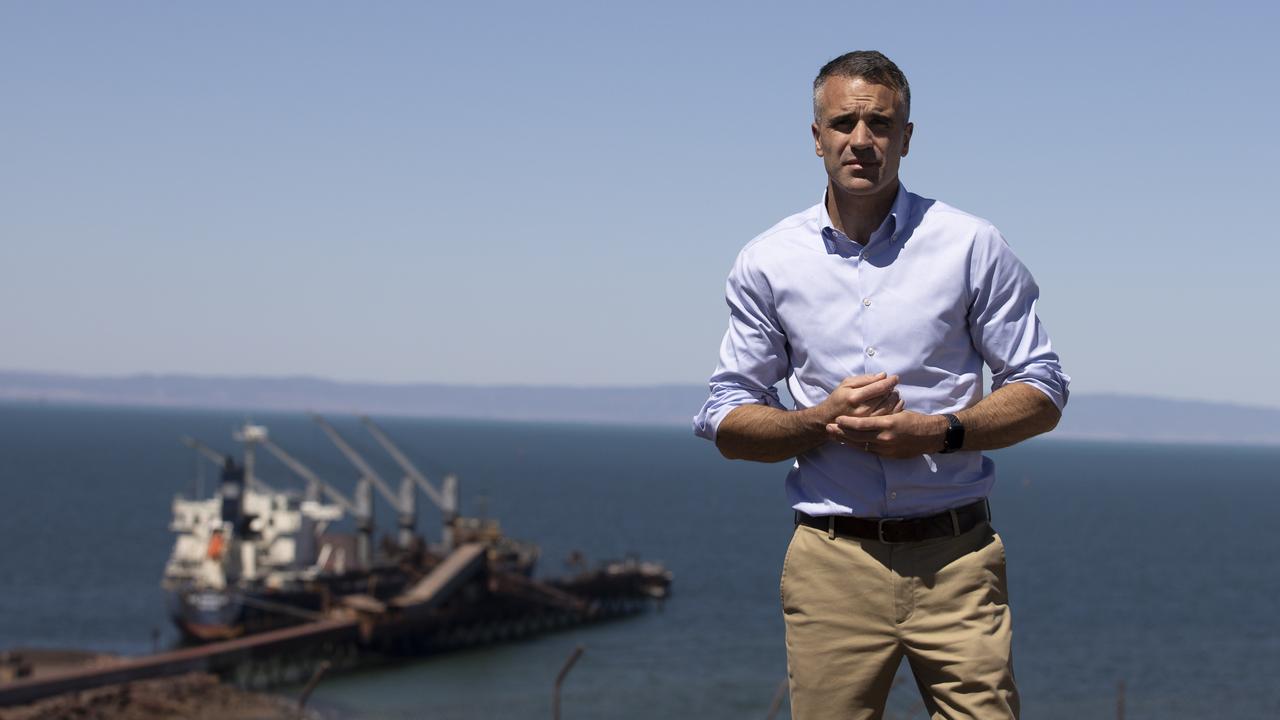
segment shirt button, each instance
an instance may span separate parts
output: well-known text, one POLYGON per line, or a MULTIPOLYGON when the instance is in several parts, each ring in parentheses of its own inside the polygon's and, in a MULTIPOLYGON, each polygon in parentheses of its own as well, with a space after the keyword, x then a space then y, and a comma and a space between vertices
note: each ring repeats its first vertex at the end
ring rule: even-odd
POLYGON ((889 499, 896 499, 897 495, 897 493, 895 492, 891 492, 889 497, 891 498, 889 499))
POLYGON ((870 298, 865 298, 862 300, 862 304, 867 307, 868 307, 872 304, 870 298))
POLYGON ((874 347, 871 347, 867 348, 866 353, 869 356, 873 356, 877 353, 874 347))

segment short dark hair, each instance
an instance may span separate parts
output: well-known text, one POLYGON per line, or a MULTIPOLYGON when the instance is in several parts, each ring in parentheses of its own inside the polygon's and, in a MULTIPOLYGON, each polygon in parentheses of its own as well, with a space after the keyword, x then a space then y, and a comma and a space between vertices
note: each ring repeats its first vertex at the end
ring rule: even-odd
POLYGON ((859 78, 867 82, 882 85, 897 92, 906 109, 908 118, 910 114, 910 88, 906 77, 894 62, 882 53, 872 50, 860 50, 844 54, 826 63, 820 70, 813 83, 814 105, 815 119, 818 114, 818 93, 829 77, 859 78))

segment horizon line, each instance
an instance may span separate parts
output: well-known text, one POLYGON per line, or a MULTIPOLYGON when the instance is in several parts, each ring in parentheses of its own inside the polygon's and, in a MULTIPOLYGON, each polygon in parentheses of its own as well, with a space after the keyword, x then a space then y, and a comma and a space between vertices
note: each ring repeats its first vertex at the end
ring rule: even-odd
MULTIPOLYGON (((560 383, 486 383, 482 381, 430 381, 424 380, 400 381, 340 379, 310 374, 263 374, 223 375, 192 372, 140 371, 117 374, 37 370, 21 368, 0 368, 0 375, 27 375, 85 380, 117 381, 143 379, 188 379, 214 381, 307 381, 337 385, 387 387, 449 387, 454 388, 595 391, 629 391, 659 388, 683 388, 702 387, 706 382, 680 381, 653 382, 630 384, 593 384, 575 385, 560 383)), ((1127 393, 1112 390, 1073 392, 1082 397, 1107 397, 1227 406, 1257 410, 1280 411, 1280 406, 1255 404, 1223 399, 1208 399, 1182 396, 1127 393)))

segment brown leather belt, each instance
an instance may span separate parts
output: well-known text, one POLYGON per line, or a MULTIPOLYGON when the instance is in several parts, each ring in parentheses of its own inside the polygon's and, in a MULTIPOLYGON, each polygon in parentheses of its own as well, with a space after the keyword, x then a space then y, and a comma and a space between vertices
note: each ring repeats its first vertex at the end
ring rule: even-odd
POLYGON ((891 544, 915 542, 932 539, 958 536, 991 519, 987 500, 983 499, 969 504, 933 515, 913 518, 864 518, 848 516, 813 516, 797 511, 794 522, 828 532, 833 539, 837 535, 878 541, 891 544))

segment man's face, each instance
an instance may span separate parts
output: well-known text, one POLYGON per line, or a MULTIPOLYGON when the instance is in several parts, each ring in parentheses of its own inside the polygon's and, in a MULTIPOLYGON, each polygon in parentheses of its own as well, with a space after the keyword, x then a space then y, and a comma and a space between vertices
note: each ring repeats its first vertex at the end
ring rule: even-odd
POLYGON ((828 77, 817 95, 817 116, 812 127, 817 155, 823 158, 826 171, 834 187, 852 196, 873 196, 894 191, 901 157, 907 156, 913 125, 906 120, 906 112, 896 91, 886 86, 870 83, 860 78, 828 77))

